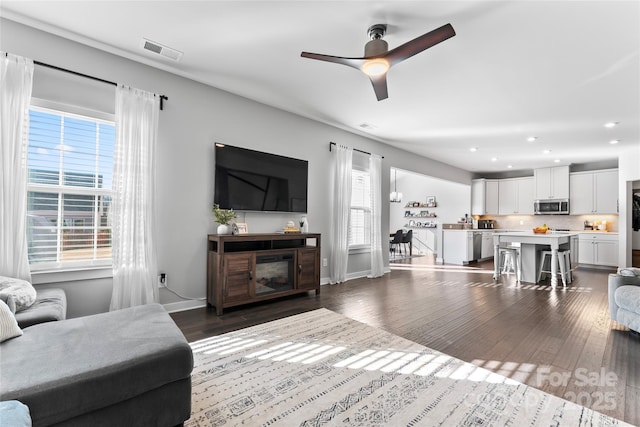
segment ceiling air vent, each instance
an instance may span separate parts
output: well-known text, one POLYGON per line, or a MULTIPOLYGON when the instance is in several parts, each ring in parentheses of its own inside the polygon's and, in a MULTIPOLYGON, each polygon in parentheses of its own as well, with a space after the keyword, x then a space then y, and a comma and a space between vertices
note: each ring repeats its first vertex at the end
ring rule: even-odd
POLYGON ((141 47, 146 50, 165 57, 175 61, 179 61, 184 53, 179 51, 150 40, 142 38, 141 47))

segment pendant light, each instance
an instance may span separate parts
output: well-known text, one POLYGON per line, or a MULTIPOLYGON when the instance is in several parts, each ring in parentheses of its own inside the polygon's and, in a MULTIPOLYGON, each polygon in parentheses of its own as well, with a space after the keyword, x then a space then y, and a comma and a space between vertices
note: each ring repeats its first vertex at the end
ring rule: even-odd
POLYGON ((390 202, 395 203, 400 203, 402 200, 402 194, 401 192, 397 192, 397 169, 394 169, 394 189, 395 190, 390 193, 390 202))

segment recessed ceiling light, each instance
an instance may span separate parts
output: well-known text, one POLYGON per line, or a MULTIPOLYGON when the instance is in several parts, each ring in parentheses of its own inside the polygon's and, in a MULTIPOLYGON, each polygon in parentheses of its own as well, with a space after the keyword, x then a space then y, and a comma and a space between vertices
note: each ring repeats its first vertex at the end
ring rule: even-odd
POLYGON ((491 158, 492 163, 493 162, 495 162, 499 159, 496 157, 495 157, 491 158))
POLYGON ((472 147, 469 149, 471 152, 475 152, 478 151, 478 148, 476 147, 472 147))
POLYGON ((555 158, 554 163, 559 163, 560 161, 560 159, 556 159, 555 158))
POLYGON ((510 169, 514 166, 511 165, 508 165, 507 168, 510 169))
POLYGON ((618 140, 613 140, 609 141, 609 144, 613 144, 611 145, 617 144, 621 141, 618 140))
POLYGON ((547 149, 546 148, 543 152, 543 154, 550 154, 551 152, 551 150, 547 149))
POLYGON ((618 125, 620 123, 618 122, 609 122, 604 124, 604 127, 608 128, 612 128, 618 125))
POLYGON ((358 126, 363 129, 373 130, 377 128, 375 125, 368 123, 364 122, 358 125, 358 126))
POLYGON ((528 142, 533 142, 537 140, 537 137, 533 136, 529 137, 527 139, 528 142))

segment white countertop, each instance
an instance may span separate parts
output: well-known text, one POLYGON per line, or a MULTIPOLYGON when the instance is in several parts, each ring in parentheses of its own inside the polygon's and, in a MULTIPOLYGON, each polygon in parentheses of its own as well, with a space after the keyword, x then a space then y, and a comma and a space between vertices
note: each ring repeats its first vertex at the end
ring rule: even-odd
POLYGON ((567 236, 576 235, 580 232, 564 231, 559 231, 555 232, 555 231, 544 233, 535 233, 532 231, 517 231, 501 232, 499 231, 494 234, 499 235, 517 236, 530 237, 544 237, 563 236, 567 236))
MULTIPOLYGON (((528 233, 528 235, 545 235, 543 234, 537 234, 528 229, 527 230, 519 229, 453 229, 443 228, 443 231, 450 232, 477 232, 500 233, 528 233)), ((551 230, 546 234, 590 234, 613 235, 617 235, 620 233, 616 232, 595 230, 580 230, 560 231, 556 231, 551 230)))

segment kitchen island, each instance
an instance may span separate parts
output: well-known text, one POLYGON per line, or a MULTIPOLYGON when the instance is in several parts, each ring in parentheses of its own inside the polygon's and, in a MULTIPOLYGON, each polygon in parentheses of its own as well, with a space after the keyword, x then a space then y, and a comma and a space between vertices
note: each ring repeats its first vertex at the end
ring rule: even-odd
POLYGON ((518 232, 497 232, 493 234, 494 250, 494 279, 497 280, 500 276, 500 259, 499 254, 500 246, 509 243, 520 243, 521 271, 521 281, 533 283, 536 283, 538 278, 539 252, 543 250, 551 250, 552 255, 551 264, 551 282, 552 288, 556 288, 557 284, 558 254, 558 249, 569 249, 572 251, 578 251, 577 245, 572 243, 576 241, 579 233, 569 232, 550 232, 542 234, 536 233, 529 231, 522 231, 518 232))

